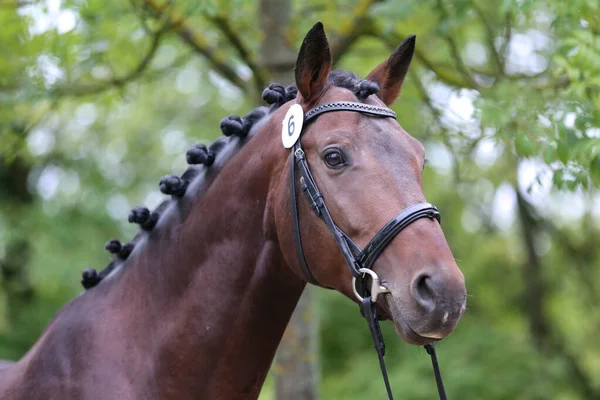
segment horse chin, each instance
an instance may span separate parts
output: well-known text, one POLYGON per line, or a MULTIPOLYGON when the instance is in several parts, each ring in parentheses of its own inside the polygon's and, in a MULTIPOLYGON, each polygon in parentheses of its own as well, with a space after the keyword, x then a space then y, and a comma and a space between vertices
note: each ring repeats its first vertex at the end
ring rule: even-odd
POLYGON ((394 301, 392 294, 385 294, 385 301, 382 307, 389 318, 393 321, 396 332, 406 343, 414 345, 422 345, 429 344, 440 339, 437 338, 427 337, 420 335, 413 330, 403 317, 401 312, 394 301))

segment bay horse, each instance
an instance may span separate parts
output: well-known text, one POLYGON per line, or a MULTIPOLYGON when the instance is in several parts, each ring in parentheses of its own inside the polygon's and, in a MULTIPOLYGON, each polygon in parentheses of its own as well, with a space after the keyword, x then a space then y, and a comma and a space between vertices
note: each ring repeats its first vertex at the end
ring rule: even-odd
MULTIPOLYGON (((260 107, 242 118, 230 115, 220 122, 224 135, 208 147, 199 144, 186 153, 190 168, 181 176, 164 177, 159 188, 172 196, 154 211, 136 207, 129 220, 140 224, 142 230, 128 245, 113 240, 106 245, 116 258, 104 272, 85 271, 82 282, 87 290, 60 309, 33 347, 16 363, 0 370, 0 400, 69 399, 256 399, 289 319, 307 281, 330 287, 356 302, 351 272, 327 225, 304 198, 290 199, 290 191, 307 192, 304 171, 301 180, 291 180, 289 166, 299 154, 282 146, 282 120, 291 126, 290 108, 299 106, 303 112, 326 109, 329 104, 353 104, 361 110, 385 110, 398 96, 413 55, 416 37, 410 36, 364 80, 349 72, 331 72, 332 58, 322 24, 318 23, 306 34, 297 59, 294 87, 271 84, 262 95, 271 107, 260 107), (301 233, 302 251, 298 251, 293 222, 301 233), (302 264, 310 266, 310 277, 302 264)), ((363 111, 339 110, 320 115, 302 128, 303 166, 310 165, 315 184, 320 190, 315 202, 325 201, 339 231, 359 248, 364 248, 387 222, 406 207, 424 202, 422 183, 424 148, 392 118, 381 118, 363 111)), ((436 218, 420 218, 390 239, 373 264, 373 274, 379 276, 383 300, 376 303, 380 315, 393 320, 398 335, 410 344, 423 345, 445 337, 453 331, 465 308, 466 292, 463 275, 458 268, 436 218)))

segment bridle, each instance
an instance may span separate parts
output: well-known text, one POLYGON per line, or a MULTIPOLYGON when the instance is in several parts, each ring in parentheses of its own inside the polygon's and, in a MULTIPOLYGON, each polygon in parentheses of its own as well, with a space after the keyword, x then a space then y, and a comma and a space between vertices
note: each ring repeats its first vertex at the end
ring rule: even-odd
MULTIPOLYGON (((412 223, 422 218, 426 218, 440 220, 440 214, 437 208, 429 203, 419 203, 409 206, 383 226, 362 250, 336 225, 326 205, 322 194, 319 190, 311 172, 302 147, 300 134, 292 147, 292 153, 290 171, 290 179, 295 241, 300 264, 309 281, 314 284, 323 287, 314 276, 307 263, 302 244, 299 222, 299 211, 296 190, 295 168, 297 164, 300 174, 300 185, 314 213, 325 222, 340 249, 353 277, 353 290, 359 301, 362 315, 366 318, 375 346, 389 399, 393 400, 393 397, 384 361, 385 347, 376 312, 376 302, 379 294, 390 293, 388 289, 381 286, 379 278, 372 268, 376 260, 390 242, 405 228, 412 223)), ((304 114, 303 126, 313 121, 321 114, 337 111, 353 111, 379 118, 396 118, 396 113, 389 108, 348 101, 337 101, 318 105, 304 114)), ((433 343, 424 346, 431 357, 440 399, 447 400, 433 343)))

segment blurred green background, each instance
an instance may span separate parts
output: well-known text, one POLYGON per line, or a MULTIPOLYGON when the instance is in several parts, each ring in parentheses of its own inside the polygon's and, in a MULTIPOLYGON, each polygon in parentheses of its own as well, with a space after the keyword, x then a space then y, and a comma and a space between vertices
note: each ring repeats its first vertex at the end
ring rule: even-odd
MULTIPOLYGON (((338 67, 364 75, 386 58, 407 34, 417 34, 417 51, 401 97, 393 107, 405 129, 424 143, 429 162, 424 175, 426 197, 442 211, 444 231, 468 283, 468 310, 454 333, 436 346, 450 399, 600 399, 600 192, 600 2, 583 0, 497 0, 291 1, 27 0, 0 0, 0 358, 17 359, 32 345, 57 309, 80 292, 80 273, 87 265, 100 269, 110 261, 102 246, 110 238, 130 239, 137 230, 125 221, 133 205, 156 206, 162 199, 157 183, 161 176, 185 170, 185 148, 198 142, 208 143, 220 135, 219 120, 230 113, 243 114, 260 103, 261 89, 272 80, 290 79, 296 52, 305 32, 319 19, 324 22, 338 67)), ((324 399, 380 398, 385 393, 367 328, 355 305, 338 294, 318 290, 320 395, 324 399)), ((391 383, 400 399, 433 399, 437 393, 426 352, 399 341, 390 323, 384 323, 391 383)), ((260 398, 274 398, 272 376, 260 398)))

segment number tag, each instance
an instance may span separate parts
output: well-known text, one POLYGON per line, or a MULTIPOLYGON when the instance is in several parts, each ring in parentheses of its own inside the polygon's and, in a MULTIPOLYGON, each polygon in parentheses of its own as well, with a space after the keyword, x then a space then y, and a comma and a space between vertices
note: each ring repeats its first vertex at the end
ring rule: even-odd
POLYGON ((282 140, 284 148, 291 148, 296 142, 299 138, 301 133, 304 117, 304 112, 302 108, 299 104, 293 104, 288 110, 284 119, 282 123, 282 140))

